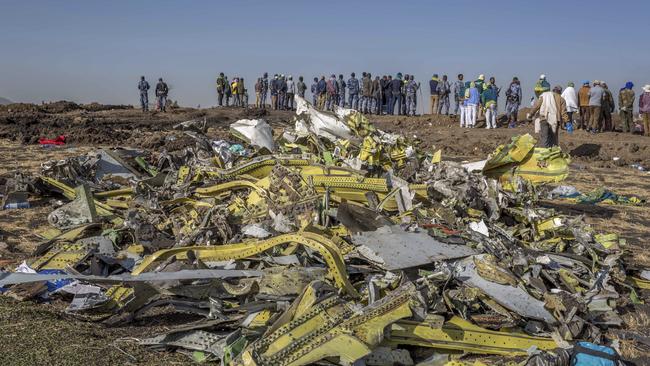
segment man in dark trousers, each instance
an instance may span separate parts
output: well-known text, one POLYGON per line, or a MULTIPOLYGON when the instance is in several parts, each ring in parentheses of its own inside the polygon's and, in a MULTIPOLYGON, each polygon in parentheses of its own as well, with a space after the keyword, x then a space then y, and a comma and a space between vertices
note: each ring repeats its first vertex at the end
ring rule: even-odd
POLYGON ((144 76, 141 76, 141 80, 138 84, 138 88, 140 92, 140 98, 141 108, 143 112, 149 111, 148 110, 148 91, 150 87, 148 82, 146 81, 144 76))
POLYGON ((155 94, 156 93, 158 109, 163 112, 167 111, 166 110, 166 104, 168 93, 169 90, 167 85, 163 80, 162 78, 159 78, 159 82, 156 86, 155 94))

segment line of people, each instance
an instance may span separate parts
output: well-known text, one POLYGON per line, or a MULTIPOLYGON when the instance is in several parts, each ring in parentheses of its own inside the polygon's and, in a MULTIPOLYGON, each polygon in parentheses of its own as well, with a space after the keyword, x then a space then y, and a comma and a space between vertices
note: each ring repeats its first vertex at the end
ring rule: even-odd
POLYGON ((217 78, 216 82, 216 86, 218 98, 218 105, 223 106, 225 101, 225 106, 230 106, 230 99, 233 98, 232 106, 239 107, 247 107, 249 102, 247 89, 245 87, 244 77, 234 77, 230 83, 222 71, 217 78))

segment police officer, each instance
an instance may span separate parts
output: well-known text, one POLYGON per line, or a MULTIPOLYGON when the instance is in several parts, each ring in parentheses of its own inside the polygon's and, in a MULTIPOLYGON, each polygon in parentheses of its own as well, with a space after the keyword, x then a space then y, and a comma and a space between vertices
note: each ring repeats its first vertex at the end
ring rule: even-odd
POLYGON ((150 87, 148 82, 146 81, 144 76, 141 76, 140 82, 138 83, 138 87, 140 94, 140 98, 141 108, 143 112, 149 111, 148 110, 148 91, 150 87))
POLYGON ((155 91, 157 99, 158 109, 165 113, 166 110, 166 104, 168 93, 169 90, 167 85, 163 80, 162 78, 159 78, 159 82, 156 86, 156 90, 155 91))
POLYGON ((414 80, 414 76, 412 74, 406 84, 405 88, 407 104, 406 114, 408 115, 415 116, 416 112, 416 107, 417 107, 416 103, 417 93, 419 86, 414 80))
POLYGON ((346 84, 343 78, 343 74, 339 74, 337 81, 337 93, 338 101, 337 103, 339 107, 344 108, 345 106, 345 94, 346 84))
POLYGON ((449 113, 450 104, 449 95, 451 91, 451 86, 448 80, 447 75, 443 75, 441 80, 438 84, 439 103, 438 110, 438 114, 442 114, 443 109, 445 109, 445 115, 448 115, 449 113))
POLYGON ((348 91, 349 97, 349 107, 352 109, 358 110, 359 105, 359 91, 360 87, 359 84, 359 80, 355 78, 355 74, 353 71, 350 78, 347 82, 348 91))

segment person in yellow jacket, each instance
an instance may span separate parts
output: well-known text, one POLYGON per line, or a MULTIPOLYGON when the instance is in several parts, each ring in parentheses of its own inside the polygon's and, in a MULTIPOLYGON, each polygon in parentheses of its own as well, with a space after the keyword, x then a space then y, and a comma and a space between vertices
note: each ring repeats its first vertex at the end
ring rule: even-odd
POLYGON ((239 93, 239 79, 235 77, 231 83, 231 90, 233 97, 233 105, 235 106, 239 106, 241 101, 239 93))

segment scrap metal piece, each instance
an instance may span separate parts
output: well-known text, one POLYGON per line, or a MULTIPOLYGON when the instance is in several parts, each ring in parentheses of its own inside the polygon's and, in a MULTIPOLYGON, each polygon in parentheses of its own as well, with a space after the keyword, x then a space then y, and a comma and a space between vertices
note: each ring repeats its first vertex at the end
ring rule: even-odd
POLYGON ((63 230, 85 224, 97 222, 97 213, 93 197, 89 187, 86 183, 75 188, 75 198, 74 200, 55 210, 48 215, 48 222, 52 225, 63 230))
POLYGON ((187 259, 190 254, 203 261, 221 261, 235 259, 242 259, 256 255, 276 246, 291 243, 297 243, 315 250, 322 256, 328 266, 330 275, 338 286, 343 289, 351 296, 356 298, 360 295, 352 285, 348 277, 343 257, 336 244, 329 239, 317 234, 303 232, 295 234, 284 234, 266 240, 216 246, 201 246, 172 248, 158 251, 147 257, 137 266, 133 269, 132 274, 136 275, 146 271, 156 262, 165 260, 173 256, 180 260, 187 259))
POLYGON ((189 330, 191 331, 177 332, 157 336, 151 338, 141 339, 139 343, 143 345, 157 348, 176 347, 192 350, 207 352, 220 358, 223 357, 224 349, 226 345, 226 333, 218 334, 212 333, 201 330, 189 330))
POLYGON ((271 152, 275 150, 275 144, 273 138, 272 129, 266 121, 262 119, 251 120, 247 119, 242 119, 230 125, 230 130, 232 134, 241 139, 254 146, 268 149, 271 152))
POLYGON ((515 332, 497 331, 488 330, 477 326, 458 317, 454 317, 439 327, 437 320, 432 324, 425 320, 421 322, 410 320, 399 320, 390 327, 390 331, 385 343, 391 345, 410 345, 449 350, 457 350, 471 353, 505 355, 513 356, 518 355, 526 355, 531 346, 541 350, 550 350, 559 347, 552 338, 537 337, 515 332))
POLYGON ((545 309, 544 302, 537 300, 520 287, 500 284, 484 279, 479 273, 476 264, 476 260, 482 261, 486 261, 486 255, 482 254, 467 258, 459 262, 457 268, 457 279, 470 286, 479 288, 487 295, 494 299, 497 303, 510 310, 524 317, 533 319, 542 320, 550 324, 554 324, 558 321, 545 309))
POLYGON ((388 270, 403 269, 428 264, 437 261, 459 258, 477 254, 475 250, 467 246, 442 243, 424 232, 406 232, 396 225, 382 227, 374 231, 369 231, 351 235, 354 244, 370 248, 375 255, 383 260, 382 266, 388 270))
POLYGON ((211 279, 218 278, 258 277, 263 275, 263 271, 245 270, 217 270, 203 269, 201 270, 183 270, 171 272, 149 272, 136 275, 124 274, 104 276, 73 274, 41 274, 0 272, 0 286, 45 281, 54 281, 66 279, 73 279, 82 280, 87 282, 104 283, 145 282, 181 280, 211 279))
POLYGON ((417 304, 415 286, 409 282, 392 292, 382 299, 356 311, 354 304, 344 302, 335 295, 314 305, 302 313, 297 313, 295 317, 269 334, 257 340, 247 347, 239 358, 235 360, 235 365, 289 365, 294 366, 311 364, 326 357, 338 357, 342 363, 351 363, 369 354, 383 339, 385 327, 398 320, 412 315, 411 306, 417 304))

